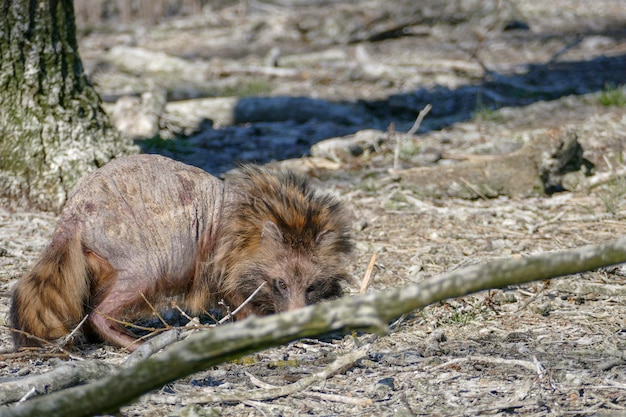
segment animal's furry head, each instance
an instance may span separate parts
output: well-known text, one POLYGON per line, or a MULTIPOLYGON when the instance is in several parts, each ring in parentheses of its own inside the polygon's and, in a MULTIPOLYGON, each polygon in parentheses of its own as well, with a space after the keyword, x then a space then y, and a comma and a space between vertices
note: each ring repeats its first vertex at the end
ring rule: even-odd
POLYGON ((289 171, 274 173, 258 166, 248 165, 240 168, 239 172, 227 186, 236 196, 224 210, 220 233, 221 239, 214 263, 221 271, 222 297, 234 308, 242 302, 261 284, 266 283, 241 316, 251 313, 262 315, 294 309, 326 299, 339 297, 343 293, 342 283, 351 280, 345 271, 345 257, 351 252, 352 244, 349 234, 349 224, 347 214, 338 200, 330 195, 313 190, 306 180, 289 171))

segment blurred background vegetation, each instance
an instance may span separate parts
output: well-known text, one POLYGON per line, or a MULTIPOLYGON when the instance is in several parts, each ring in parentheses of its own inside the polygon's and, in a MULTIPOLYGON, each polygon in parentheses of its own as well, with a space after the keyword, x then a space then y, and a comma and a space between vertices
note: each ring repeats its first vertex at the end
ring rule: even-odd
MULTIPOLYGON (((94 28, 109 24, 126 24, 138 21, 145 24, 152 24, 165 17, 191 15, 200 12, 205 4, 210 2, 207 0, 75 0, 74 4, 77 28, 82 31, 87 31, 94 28)), ((217 0, 210 3, 215 6, 241 3, 241 0, 217 0)))

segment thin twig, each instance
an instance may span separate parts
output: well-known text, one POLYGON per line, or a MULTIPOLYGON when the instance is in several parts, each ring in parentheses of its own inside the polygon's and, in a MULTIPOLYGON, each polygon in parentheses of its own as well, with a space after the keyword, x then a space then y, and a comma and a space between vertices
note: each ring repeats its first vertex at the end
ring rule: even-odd
POLYGON ((179 307, 177 303, 172 301, 171 303, 171 307, 175 309, 185 318, 190 322, 191 322, 195 319, 191 317, 184 311, 184 310, 179 307))
POLYGON ((157 310, 150 301, 146 298, 144 294, 140 291, 139 293, 144 301, 146 302, 152 311, 155 316, 159 319, 164 326, 165 328, 169 328, 170 326, 159 313, 157 310))
POLYGON ((531 361, 497 358, 485 356, 466 356, 468 357, 457 358, 438 365, 426 368, 425 371, 430 372, 453 365, 465 362, 477 362, 488 363, 498 365, 504 365, 519 366, 536 373, 537 369, 536 365, 531 361))
POLYGON ((462 177, 458 178, 472 191, 478 195, 481 199, 485 200, 489 200, 487 196, 483 193, 473 184, 469 182, 469 181, 462 177))
POLYGON ((416 133, 421 125, 422 122, 425 117, 430 111, 432 109, 432 105, 431 104, 427 104, 419 113, 416 119, 416 120, 411 128, 406 134, 406 136, 410 136, 416 133))
POLYGON ((534 354, 533 356, 532 354, 532 360, 534 365, 535 365, 537 375, 539 379, 539 380, 543 380, 545 376, 545 367, 539 361, 534 354))
MULTIPOLYGON (((403 314, 396 320, 389 325, 389 329, 391 330, 396 328, 406 319, 407 315, 405 314, 403 314)), ((373 335, 377 337, 379 335, 373 335)))
MULTIPOLYGON (((137 339, 137 343, 142 342, 149 338, 151 339, 138 348, 139 353, 133 352, 126 362, 126 366, 131 366, 144 359, 150 356, 154 353, 192 333, 197 328, 213 327, 222 324, 228 320, 244 307, 260 290, 266 283, 262 283, 236 310, 227 314, 222 320, 216 321, 216 325, 202 326, 195 325, 191 327, 179 328, 173 328, 166 324, 167 328, 159 329, 154 328, 150 329, 130 324, 135 328, 139 328, 152 332, 148 334, 137 339), (158 333, 162 334, 157 337, 152 337, 158 333)), ((190 317, 174 303, 171 305, 179 311, 192 322, 195 320, 190 317)))
MULTIPOLYGON (((229 401, 240 402, 251 400, 266 400, 295 394, 302 395, 309 395, 309 392, 303 392, 306 388, 317 382, 321 382, 366 356, 371 348, 371 344, 367 344, 338 358, 332 363, 319 372, 302 378, 294 383, 284 386, 275 386, 262 381, 250 374, 246 373, 253 383, 263 388, 250 391, 240 392, 232 392, 220 394, 216 393, 195 399, 191 402, 200 404, 229 401)), ((360 404, 366 403, 370 399, 360 399, 360 404)))
POLYGON ((266 283, 264 282, 259 285, 259 286, 246 300, 233 311, 229 313, 216 324, 222 324, 227 321, 231 319, 234 316, 246 305, 251 301, 266 283))
MULTIPOLYGON (((111 321, 118 324, 135 329, 140 330, 151 332, 156 332, 163 331, 169 329, 157 329, 157 328, 138 325, 138 324, 116 318, 99 312, 96 309, 94 312, 111 321)), ((172 326, 167 326, 170 328, 172 326)))
POLYGON ((63 336, 61 343, 59 343, 63 346, 67 344, 73 337, 77 331, 81 328, 88 318, 89 316, 88 314, 83 317, 83 318, 74 328, 71 332, 64 337, 63 336))
POLYGON ((352 405, 365 406, 370 405, 374 402, 369 398, 358 398, 340 395, 334 394, 328 394, 319 392, 309 391, 305 391, 301 394, 295 396, 298 397, 303 396, 310 397, 321 400, 328 401, 337 402, 352 405))
POLYGON ((416 133, 425 117, 430 111, 432 108, 432 104, 427 104, 419 113, 412 127, 406 134, 401 137, 397 137, 396 145, 394 151, 394 155, 393 170, 398 170, 399 164, 399 160, 400 148, 403 142, 409 137, 416 133))
MULTIPOLYGON (((55 350, 62 352, 63 355, 67 355, 69 357, 74 357, 70 352, 63 348, 64 345, 58 342, 52 341, 38 337, 28 332, 24 331, 20 329, 10 328, 10 332, 20 333, 26 336, 30 339, 37 340, 41 345, 41 346, 45 347, 49 346, 55 350)), ((29 348, 20 348, 20 352, 23 349, 31 349, 29 348)))
MULTIPOLYGON (((550 286, 550 282, 544 282, 541 288, 535 293, 530 293, 530 298, 519 307, 516 311, 518 312, 525 309, 528 305, 537 299, 544 291, 546 289, 550 286)), ((522 291, 520 288, 520 292, 522 291)))
POLYGON ((36 387, 32 387, 17 403, 22 403, 26 401, 33 396, 37 394, 37 390, 36 387))
POLYGON ((193 332, 196 329, 188 328, 174 328, 157 335, 145 341, 133 352, 128 356, 124 362, 124 367, 131 367, 142 361, 164 348, 182 339, 193 332))
POLYGON ((548 66, 554 63, 557 59, 563 55, 568 51, 582 42, 585 38, 584 36, 579 34, 574 39, 554 53, 550 59, 544 66, 548 66))
POLYGON ((528 226, 528 230, 530 234, 534 234, 538 229, 547 225, 555 222, 561 218, 565 213, 565 211, 562 211, 558 213, 558 214, 551 218, 540 223, 533 225, 528 226))
POLYGON ((361 286, 359 293, 359 295, 361 295, 365 294, 370 285, 371 279, 373 275, 372 273, 375 266, 375 263, 377 255, 375 252, 373 252, 370 261, 367 267, 361 286))

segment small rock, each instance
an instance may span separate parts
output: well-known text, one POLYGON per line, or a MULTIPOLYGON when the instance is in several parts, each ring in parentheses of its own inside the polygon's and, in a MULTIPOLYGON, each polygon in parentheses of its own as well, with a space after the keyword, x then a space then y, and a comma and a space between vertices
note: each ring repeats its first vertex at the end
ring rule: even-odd
POLYGON ((552 310, 552 306, 550 302, 546 302, 541 305, 534 310, 537 314, 541 314, 540 315, 545 317, 549 316, 549 315, 552 310))
POLYGON ((165 91, 150 91, 142 94, 141 97, 131 96, 125 96, 120 98, 116 103, 111 116, 114 125, 118 129, 133 138, 151 138, 155 136, 159 133, 159 122, 165 107, 166 100, 165 95, 165 91))
POLYGON ((447 338, 442 330, 436 330, 431 333, 431 334, 428 339, 432 342, 444 342, 448 339, 447 338))
POLYGON ((595 51, 604 48, 608 48, 614 46, 617 42, 612 38, 605 36, 595 35, 597 36, 588 36, 584 38, 579 47, 584 50, 595 51))
MULTIPOLYGON (((360 219, 356 222, 355 222, 353 226, 354 230, 359 231, 361 231, 368 227, 368 223, 366 219, 360 219)), ((2 253, 0 248, 0 256, 2 256, 2 253)))
POLYGON ((384 378, 378 381, 377 384, 380 384, 386 386, 390 388, 394 391, 396 390, 395 382, 394 378, 388 377, 386 378, 384 378))
POLYGON ((376 152, 379 146, 383 141, 386 134, 381 131, 372 129, 360 130, 354 134, 341 137, 324 140, 317 143, 311 147, 311 155, 315 157, 324 158, 337 162, 345 162, 362 155, 366 153, 376 152))
POLYGON ((441 343, 447 341, 447 338, 442 330, 436 330, 430 335, 426 341, 427 345, 424 351, 424 357, 433 356, 437 356, 441 355, 445 353, 443 348, 441 347, 441 343))

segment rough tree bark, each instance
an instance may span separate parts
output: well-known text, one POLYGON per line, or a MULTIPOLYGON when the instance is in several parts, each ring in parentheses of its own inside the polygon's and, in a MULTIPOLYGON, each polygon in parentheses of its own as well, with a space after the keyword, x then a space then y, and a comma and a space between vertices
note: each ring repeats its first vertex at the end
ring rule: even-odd
POLYGON ((0 25, 0 197, 20 206, 34 206, 41 209, 58 211, 63 205, 70 190, 79 178, 115 157, 136 151, 130 141, 110 127, 108 118, 101 106, 100 98, 85 76, 78 52, 72 0, 4 0, 0 3, 2 18, 0 25))

